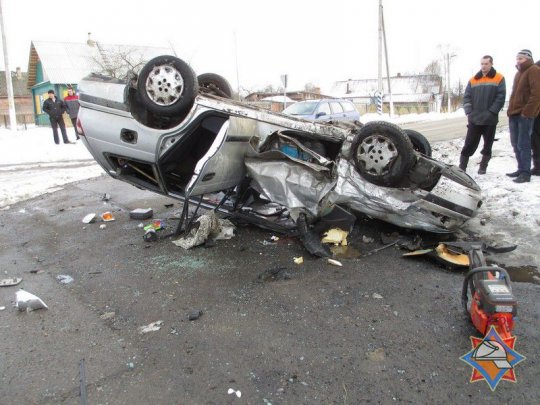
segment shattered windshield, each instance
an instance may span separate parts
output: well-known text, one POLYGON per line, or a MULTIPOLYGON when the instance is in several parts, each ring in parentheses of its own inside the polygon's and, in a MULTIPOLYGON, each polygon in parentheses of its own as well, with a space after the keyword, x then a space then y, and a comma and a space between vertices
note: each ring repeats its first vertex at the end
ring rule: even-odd
POLYGON ((313 101, 315 102, 299 102, 292 105, 286 108, 283 112, 284 114, 293 115, 309 115, 313 114, 318 103, 319 102, 313 101))

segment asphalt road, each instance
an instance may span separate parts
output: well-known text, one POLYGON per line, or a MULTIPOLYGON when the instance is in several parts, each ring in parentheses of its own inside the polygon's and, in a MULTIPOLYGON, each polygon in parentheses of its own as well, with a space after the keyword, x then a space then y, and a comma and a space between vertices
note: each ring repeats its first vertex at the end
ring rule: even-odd
POLYGON ((517 384, 502 381, 493 393, 485 382, 469 383, 472 369, 458 358, 471 350, 469 335, 480 336, 463 315, 459 299, 463 272, 450 271, 424 258, 405 259, 395 246, 370 255, 370 251, 381 246, 380 233, 398 230, 376 221, 361 219, 348 241, 361 257, 342 259, 342 268, 308 256, 297 240, 283 237, 274 245, 264 243, 272 234, 250 226, 240 227, 232 240, 218 241, 216 246, 185 251, 166 240, 144 243, 138 221, 129 219, 129 209, 154 207, 156 218, 164 218, 170 230, 176 222, 169 218, 182 207, 168 199, 104 177, 69 185, 63 190, 18 204, 0 212, 0 259, 3 277, 23 277, 21 287, 45 300, 50 309, 21 314, 10 306, 18 287, 0 287, 0 343, 0 403, 79 404, 79 366, 84 357, 89 404, 230 404, 397 403, 535 403, 540 396, 539 382, 540 286, 514 282, 514 290, 520 304, 515 333, 518 337, 515 349, 528 358, 516 368, 517 384), (84 225, 81 220, 87 213, 108 211, 114 212, 115 222, 84 225), (141 335, 139 328, 161 319, 161 329, 141 335), (56 280, 58 275, 71 275, 75 281, 65 285, 56 280), (195 310, 204 312, 198 320, 188 321, 188 314, 195 310), (303 265, 293 264, 293 257, 304 256, 303 265), (110 193, 112 199, 106 203, 101 200, 102 193, 110 193), (241 398, 228 393, 229 389, 241 391, 241 398), (364 243, 363 235, 374 238, 373 243, 364 243), (268 270, 285 268, 272 277, 268 270))
MULTIPOLYGON (((464 115, 464 117, 460 117, 443 120, 433 121, 425 121, 416 123, 402 124, 403 127, 415 130, 421 132, 431 142, 437 142, 455 139, 458 138, 464 138, 466 133, 467 119, 464 115)), ((508 117, 504 114, 499 114, 499 119, 498 130, 508 126, 508 117)))

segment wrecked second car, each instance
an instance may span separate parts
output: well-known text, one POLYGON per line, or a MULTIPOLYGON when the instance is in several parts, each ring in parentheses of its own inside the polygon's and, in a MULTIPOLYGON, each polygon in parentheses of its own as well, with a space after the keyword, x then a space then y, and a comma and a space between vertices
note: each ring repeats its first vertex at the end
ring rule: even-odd
POLYGON ((149 61, 138 74, 130 73, 125 80, 94 74, 83 79, 79 85, 81 109, 78 116, 77 129, 89 151, 109 175, 139 187, 185 201, 195 201, 276 231, 297 229, 299 217, 310 223, 337 208, 355 211, 403 227, 435 232, 452 232, 473 216, 482 203, 479 186, 461 169, 436 161, 424 153, 430 144, 421 135, 386 122, 358 123, 334 123, 312 122, 267 111, 231 99, 231 87, 220 75, 208 74, 197 77, 189 65, 174 56, 160 56, 149 61))

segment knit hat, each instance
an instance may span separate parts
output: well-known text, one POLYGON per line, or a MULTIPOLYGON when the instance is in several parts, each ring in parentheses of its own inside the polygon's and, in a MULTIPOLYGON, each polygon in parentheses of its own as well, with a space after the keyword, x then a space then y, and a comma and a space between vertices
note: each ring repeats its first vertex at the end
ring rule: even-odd
POLYGON ((533 59, 531 51, 527 49, 523 49, 517 53, 518 57, 520 55, 532 60, 533 59))

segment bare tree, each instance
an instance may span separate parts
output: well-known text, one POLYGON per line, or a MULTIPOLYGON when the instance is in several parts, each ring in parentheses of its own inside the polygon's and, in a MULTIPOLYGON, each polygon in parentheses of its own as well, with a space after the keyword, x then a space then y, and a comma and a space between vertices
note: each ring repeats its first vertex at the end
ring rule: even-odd
POLYGON ((439 60, 434 60, 428 64, 424 69, 424 73, 433 75, 440 76, 442 71, 441 64, 439 60))
POLYGON ((318 87, 314 84, 311 82, 309 82, 304 85, 304 91, 314 93, 318 87))
POLYGON ((105 47, 96 42, 97 51, 93 57, 93 61, 96 65, 97 73, 101 73, 116 78, 125 78, 130 71, 137 72, 143 67, 146 62, 142 53, 135 48, 122 46, 113 46, 105 47))

